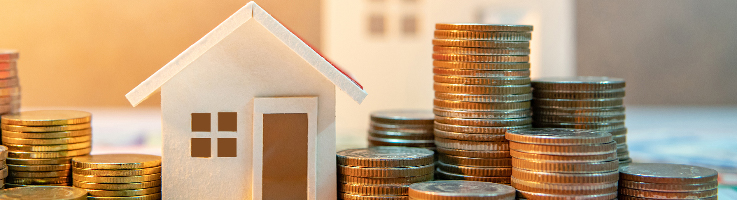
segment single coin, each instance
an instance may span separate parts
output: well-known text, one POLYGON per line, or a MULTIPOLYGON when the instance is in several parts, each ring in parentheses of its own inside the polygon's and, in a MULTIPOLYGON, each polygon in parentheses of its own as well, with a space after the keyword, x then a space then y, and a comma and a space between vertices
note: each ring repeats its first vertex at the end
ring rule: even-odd
POLYGON ((33 187, 22 187, 0 190, 0 199, 25 200, 87 200, 87 191, 83 189, 64 186, 35 186, 33 187))
POLYGON ((413 183, 429 181, 433 180, 433 174, 428 174, 428 175, 409 177, 384 178, 366 177, 356 177, 352 176, 338 175, 338 179, 339 183, 362 184, 374 185, 377 184, 409 184, 413 183))
POLYGON ((338 184, 338 191, 345 193, 361 195, 367 195, 390 196, 394 196, 407 195, 407 191, 409 187, 409 184, 379 184, 375 185, 357 184, 338 184))
POLYGON ((437 39, 433 39, 431 44, 438 46, 444 46, 467 47, 472 47, 495 48, 529 48, 531 44, 527 41, 516 42, 506 41, 479 40, 469 40, 437 39))
POLYGON ((100 183, 80 182, 75 180, 72 184, 76 187, 87 189, 104 190, 124 190, 141 189, 161 186, 161 182, 160 180, 138 183, 116 183, 112 184, 106 183, 100 183))
MULTIPOLYGON (((437 68, 461 69, 476 70, 529 70, 530 66, 530 63, 480 63, 464 62, 442 61, 438 61, 433 61, 433 66, 437 68)), ((482 48, 463 48, 466 49, 484 49, 482 48)), ((448 48, 453 48, 452 46, 448 48)))
POLYGON ((613 152, 604 154, 592 155, 554 155, 538 154, 521 152, 514 149, 510 150, 510 155, 514 158, 524 159, 529 160, 548 161, 557 162, 601 162, 606 161, 613 160, 617 159, 617 153, 613 152))
POLYGON ((475 70, 457 69, 443 68, 435 67, 432 72, 436 75, 463 77, 489 78, 525 78, 530 76, 530 70, 475 70))
POLYGON ((436 175, 438 179, 445 180, 457 180, 474 181, 489 182, 503 184, 510 184, 511 182, 510 177, 508 176, 496 177, 486 177, 476 176, 464 175, 446 172, 442 170, 438 169, 436 175))
POLYGON ((33 152, 47 152, 64 151, 81 149, 90 148, 91 146, 91 141, 84 142, 70 144, 48 145, 23 145, 5 144, 10 151, 33 152))
POLYGON ((531 32, 520 32, 498 31, 474 31, 452 30, 435 30, 434 34, 434 38, 439 39, 453 39, 476 40, 486 40, 509 41, 529 41, 531 38, 531 32))
POLYGON ((538 114, 533 117, 534 122, 535 121, 550 123, 606 123, 625 122, 625 114, 619 115, 597 116, 586 116, 564 115, 546 115, 538 114))
POLYGON ((506 48, 502 49, 496 48, 479 48, 457 47, 433 46, 433 53, 444 54, 449 54, 472 55, 530 55, 530 48, 506 48))
POLYGON ((91 200, 156 200, 161 199, 161 193, 155 193, 153 194, 143 195, 139 196, 121 197, 97 197, 91 196, 86 199, 91 200))
POLYGON ((619 193, 623 195, 638 197, 647 198, 653 198, 676 199, 697 199, 711 197, 717 195, 717 189, 699 191, 685 192, 667 192, 653 191, 641 190, 626 188, 620 188, 619 193))
POLYGON ((421 134, 427 134, 432 133, 433 127, 434 126, 426 125, 402 125, 386 124, 374 122, 370 122, 370 129, 381 131, 394 132, 414 133, 421 134))
POLYGON ((4 188, 5 186, 5 189, 13 188, 28 187, 48 186, 62 186, 66 187, 70 185, 68 183, 54 184, 41 184, 27 185, 21 184, 5 183, 4 188))
POLYGON ((52 126, 76 124, 89 123, 91 119, 91 113, 83 111, 67 110, 38 110, 36 111, 26 111, 15 114, 5 115, 3 117, 0 121, 2 124, 26 126, 52 126))
POLYGON ((377 146, 396 146, 417 147, 435 147, 434 140, 409 140, 399 139, 379 138, 368 136, 368 140, 370 144, 374 144, 377 146))
POLYGON ((40 185, 47 184, 65 184, 71 181, 72 180, 68 177, 52 177, 50 178, 7 178, 6 177, 5 182, 15 184, 31 185, 42 184, 40 185))
POLYGON ((56 171, 36 172, 12 171, 9 171, 8 175, 9 177, 18 178, 43 178, 64 177, 68 177, 70 173, 70 170, 63 170, 61 171, 56 171))
POLYGON ((474 134, 462 133, 450 132, 439 130, 435 130, 435 137, 450 139, 455 140, 477 141, 481 142, 486 141, 507 141, 504 136, 503 134, 474 134))
POLYGON ((404 167, 382 168, 374 167, 362 167, 352 166, 338 165, 338 173, 340 174, 357 177, 410 177, 421 176, 425 175, 432 174, 434 170, 434 163, 429 165, 420 166, 404 167))
POLYGON ((475 141, 471 141, 455 140, 436 137, 435 140, 435 145, 439 147, 450 149, 472 150, 483 151, 507 151, 510 149, 509 144, 505 141, 480 142, 475 141))
POLYGON ((13 151, 9 151, 8 156, 10 158, 21 158, 25 159, 29 158, 34 159, 59 158, 71 157, 78 156, 86 155, 91 152, 91 148, 86 148, 84 149, 70 150, 64 151, 42 152, 27 152, 13 151))
POLYGON ((530 93, 531 89, 528 85, 518 85, 496 86, 470 85, 454 84, 434 83, 434 91, 442 93, 451 93, 474 94, 481 94, 498 95, 519 94, 523 94, 530 93))
POLYGON ((480 78, 474 77, 452 76, 440 75, 434 75, 433 78, 434 81, 440 83, 458 84, 473 85, 526 85, 530 83, 530 79, 527 77, 494 77, 490 78, 482 77, 480 78))
POLYGON ((444 93, 436 92, 435 97, 436 99, 456 101, 477 102, 517 102, 528 101, 532 100, 532 93, 521 94, 501 95, 474 95, 468 94, 448 93, 444 93))
POLYGON ((685 192, 700 191, 717 189, 718 185, 717 181, 708 182, 696 184, 682 184, 660 183, 654 183, 638 182, 626 180, 619 180, 619 188, 628 188, 632 189, 653 191, 668 192, 685 192))
POLYGON ((368 167, 396 167, 419 166, 429 165, 433 163, 434 152, 426 149, 405 147, 374 147, 372 148, 348 149, 337 152, 337 162, 339 165, 368 167))
POLYGON ((489 177, 494 177, 511 176, 511 167, 488 167, 468 166, 464 166, 448 164, 439 161, 437 163, 438 169, 451 173, 458 174, 474 176, 489 177))
POLYGON ((532 100, 533 106, 551 107, 556 108, 556 107, 573 108, 599 108, 618 107, 623 105, 623 98, 598 99, 571 100, 567 99, 554 99, 540 98, 536 98, 532 100))
POLYGON ((21 165, 7 164, 7 166, 10 170, 19 171, 52 171, 69 170, 71 165, 67 164, 45 165, 21 165))
POLYGON ((535 199, 558 200, 578 199, 597 200, 609 200, 617 198, 617 192, 610 193, 604 194, 580 195, 560 195, 540 193, 536 193, 518 190, 518 196, 522 197, 526 199, 535 199))
POLYGON ((154 187, 150 188, 141 189, 123 190, 87 190, 89 194, 89 196, 98 197, 126 197, 137 196, 153 194, 162 192, 161 191, 161 187, 154 187))
POLYGON ((485 158, 510 158, 510 151, 476 151, 456 149, 452 149, 440 147, 437 147, 436 151, 440 154, 444 154, 449 155, 462 157, 485 158))
MULTIPOLYGON (((476 111, 498 111, 496 110, 504 111, 521 110, 530 108, 530 101, 520 102, 492 102, 488 103, 484 102, 473 102, 453 101, 434 99, 433 102, 435 108, 451 110, 476 111)), ((436 115, 435 121, 438 120, 436 115)), ((531 118, 529 118, 531 122, 531 118)))
POLYGON ((385 196, 363 195, 344 193, 339 193, 340 199, 345 200, 408 200, 408 196, 385 196))
POLYGON ((592 91, 574 91, 552 90, 534 90, 532 95, 536 98, 561 99, 600 99, 619 98, 623 98, 625 95, 625 89, 612 89, 614 90, 592 91))
POLYGON ((482 167, 496 167, 507 168, 511 167, 511 158, 476 158, 455 156, 443 154, 438 154, 438 161, 448 164, 455 165, 465 166, 482 167))
POLYGON ((0 125, 3 131, 24 132, 36 133, 39 132, 56 132, 88 129, 91 127, 89 123, 83 123, 81 124, 62 125, 50 126, 30 126, 12 125, 4 124, 0 125))
POLYGON ((533 87, 537 89, 546 90, 555 90, 578 91, 596 91, 605 90, 620 89, 625 87, 625 83, 624 79, 618 78, 605 77, 583 76, 579 76, 575 77, 551 77, 541 78, 534 80, 533 87))
POLYGON ((530 128, 530 125, 515 126, 507 127, 485 127, 465 126, 446 124, 435 122, 435 129, 451 132, 466 133, 489 134, 504 134, 508 130, 521 129, 530 128))
POLYGON ((514 63, 519 62, 529 62, 529 56, 518 56, 496 55, 470 55, 448 54, 437 54, 433 53, 431 57, 435 60, 449 61, 470 62, 510 62, 514 63))
POLYGON ((577 129, 581 129, 598 130, 603 131, 620 129, 625 128, 624 122, 597 123, 555 123, 537 122, 533 122, 533 127, 540 128, 554 128, 577 129))
POLYGON ((2 139, 3 144, 26 145, 55 145, 62 144, 79 143, 89 141, 91 140, 91 135, 86 136, 72 137, 64 138, 42 139, 32 139, 18 138, 14 138, 3 136, 2 139))
POLYGON ((498 127, 515 126, 526 125, 531 124, 532 118, 503 119, 476 119, 454 118, 444 117, 440 116, 436 116, 435 121, 439 123, 449 124, 470 126, 493 127, 498 127))
POLYGON ((534 29, 532 25, 516 25, 494 24, 487 24, 465 23, 461 23, 447 24, 439 23, 435 25, 435 30, 458 30, 481 31, 503 31, 526 32, 530 32, 534 29))
POLYGON ((432 134, 421 134, 413 133, 395 132, 383 131, 371 130, 371 129, 367 132, 369 132, 369 136, 377 138, 397 139, 414 140, 430 140, 434 138, 432 134))
POLYGON ((6 160, 7 164, 28 165, 43 165, 64 164, 69 164, 71 160, 71 157, 62 157, 64 158, 60 158, 38 159, 33 159, 11 158, 7 158, 6 160))
POLYGON ((74 174, 84 175, 103 176, 139 176, 143 175, 161 173, 161 166, 157 166, 155 167, 144 168, 138 169, 97 169, 83 168, 71 167, 74 174))
POLYGON ((563 183, 546 183, 530 181, 521 180, 514 177, 511 177, 512 186, 516 188, 517 190, 530 192, 557 195, 583 195, 606 194, 617 192, 617 183, 592 183, 588 184, 572 183, 567 184, 563 183))
POLYGON ((28 139, 35 138, 41 139, 60 138, 67 138, 72 137, 87 136, 91 135, 91 129, 84 129, 82 130, 69 131, 57 132, 33 133, 14 132, 8 131, 3 131, 3 136, 13 138, 24 138, 28 139))
POLYGON ((492 183, 469 181, 431 181, 427 182, 412 184, 409 189, 408 194, 411 198, 427 200, 513 200, 515 197, 515 189, 510 186, 492 183))
POLYGON ((431 125, 433 121, 433 113, 428 110, 385 110, 383 111, 376 111, 371 113, 370 117, 372 121, 385 124, 412 124, 431 125))
POLYGON ((572 173, 557 173, 537 171, 533 171, 525 170, 513 167, 511 176, 521 180, 548 183, 615 183, 619 179, 617 171, 598 173, 580 173, 576 174, 572 173))
POLYGON ((509 145, 510 149, 521 152, 537 154, 556 155, 597 155, 608 154, 616 152, 616 143, 612 141, 608 143, 598 144, 567 145, 555 145, 535 144, 521 143, 510 141, 509 145))
POLYGON ((19 54, 17 50, 4 49, 0 49, 0 61, 14 61, 18 59, 19 58, 19 54))
POLYGON ((617 106, 619 107, 595 108, 573 108, 551 107, 535 107, 534 111, 535 115, 543 115, 566 116, 577 116, 575 117, 582 116, 614 116, 625 115, 625 106, 617 106))
POLYGON ((611 134, 603 131, 598 131, 575 129, 547 128, 532 128, 530 129, 525 129, 511 130, 507 131, 505 135, 507 140, 513 141, 521 143, 536 144, 572 145, 585 144, 598 144, 611 142, 612 138, 611 134))
POLYGON ((508 110, 499 110, 477 111, 454 110, 439 108, 434 108, 433 111, 437 116, 456 118, 484 119, 495 119, 514 118, 528 118, 532 116, 532 113, 530 109, 508 110))
POLYGON ((512 161, 512 166, 521 169, 533 171, 558 172, 563 173, 595 173, 615 171, 619 168, 619 163, 617 159, 600 162, 553 162, 549 161, 527 160, 523 159, 513 158, 512 161))
POLYGON ((716 181, 718 174, 716 170, 703 167, 676 164, 654 163, 632 163, 626 166, 620 167, 620 179, 632 181, 652 183, 669 183, 692 184, 696 184, 716 181))
POLYGON ((72 166, 79 168, 88 168, 97 170, 102 169, 132 169, 156 167, 161 165, 161 156, 141 154, 101 154, 97 155, 91 155, 79 157, 72 158, 72 166))
POLYGON ((155 174, 151 174, 136 176, 127 176, 113 177, 115 176, 106 177, 90 175, 86 175, 72 174, 73 180, 83 182, 106 183, 121 183, 142 182, 146 182, 153 181, 161 179, 161 173, 157 173, 155 174))

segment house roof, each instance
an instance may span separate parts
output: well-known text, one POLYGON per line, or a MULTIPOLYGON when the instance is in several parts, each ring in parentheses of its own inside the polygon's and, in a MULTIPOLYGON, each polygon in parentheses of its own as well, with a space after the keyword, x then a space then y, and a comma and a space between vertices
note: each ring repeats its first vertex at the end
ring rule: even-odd
POLYGON ((162 85, 175 76, 182 70, 238 28, 243 24, 250 20, 256 20, 281 41, 339 88, 360 104, 367 95, 367 94, 361 85, 341 69, 331 63, 297 36, 290 31, 254 2, 251 1, 191 46, 129 92, 125 96, 134 107, 158 91, 162 85))

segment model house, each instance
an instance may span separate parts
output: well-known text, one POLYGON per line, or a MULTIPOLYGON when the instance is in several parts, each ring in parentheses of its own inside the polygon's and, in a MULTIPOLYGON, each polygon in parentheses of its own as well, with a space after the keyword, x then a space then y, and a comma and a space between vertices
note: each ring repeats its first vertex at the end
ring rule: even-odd
POLYGON ((162 191, 164 199, 298 199, 325 200, 336 199, 335 126, 336 86, 359 104, 367 94, 359 84, 316 52, 256 4, 250 2, 131 91, 125 95, 134 107, 161 89, 161 96, 163 140, 162 191))

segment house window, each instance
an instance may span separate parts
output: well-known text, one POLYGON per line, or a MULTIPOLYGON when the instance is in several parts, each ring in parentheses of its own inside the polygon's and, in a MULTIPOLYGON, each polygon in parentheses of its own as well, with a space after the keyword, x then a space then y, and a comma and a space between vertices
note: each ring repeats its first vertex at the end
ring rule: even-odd
POLYGON ((211 139, 209 138, 192 138, 191 141, 191 157, 202 157, 207 158, 211 157, 211 139))
POLYGON ((211 120, 210 122, 211 114, 209 113, 192 113, 191 116, 191 128, 193 132, 211 132, 211 120))
POLYGON ((405 15, 402 19, 401 25, 402 25, 401 29, 404 35, 415 35, 417 32, 418 26, 417 28, 418 21, 416 16, 412 15, 405 15))
POLYGON ((385 16, 380 14, 373 14, 369 16, 368 27, 369 33, 372 35, 379 36, 383 36, 385 33, 385 16))
POLYGON ((237 145, 236 138, 218 138, 218 157, 237 157, 237 151, 236 149, 237 145))
POLYGON ((218 131, 229 132, 236 132, 237 130, 237 113, 235 112, 219 112, 218 115, 218 131))
MULTIPOLYGON (((191 138, 191 157, 195 157, 208 158, 213 156, 211 151, 212 147, 212 138, 191 138)), ((217 112, 217 130, 220 132, 237 132, 237 112, 217 112)), ((212 113, 191 113, 191 128, 192 132, 212 132, 211 121, 212 113)), ((217 138, 217 157, 237 157, 237 138, 217 138)))

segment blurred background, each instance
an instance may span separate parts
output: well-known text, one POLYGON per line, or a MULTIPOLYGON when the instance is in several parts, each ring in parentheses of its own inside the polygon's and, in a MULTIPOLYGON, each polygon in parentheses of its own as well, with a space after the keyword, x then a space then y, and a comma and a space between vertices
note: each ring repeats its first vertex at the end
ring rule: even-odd
MULTIPOLYGON (((618 0, 603 1, 581 0, 534 1, 528 0, 503 1, 498 0, 256 0, 261 7, 356 78, 370 94, 360 106, 339 91, 337 103, 338 148, 365 147, 370 112, 383 109, 432 109, 431 41, 435 23, 468 22, 522 24, 534 25, 531 49, 532 77, 588 75, 625 78, 627 82, 627 122, 630 153, 634 160, 699 164, 720 169, 722 182, 737 184, 737 39, 737 1, 653 0, 648 1, 618 0)), ((0 48, 20 50, 19 75, 21 81, 23 110, 71 108, 92 111, 93 117, 95 153, 132 151, 160 154, 160 97, 156 95, 134 109, 123 96, 249 1, 245 0, 222 0, 215 3, 202 0, 163 0, 97 1, 61 0, 51 1, 29 0, 22 1, 0 0, 0 48)))

